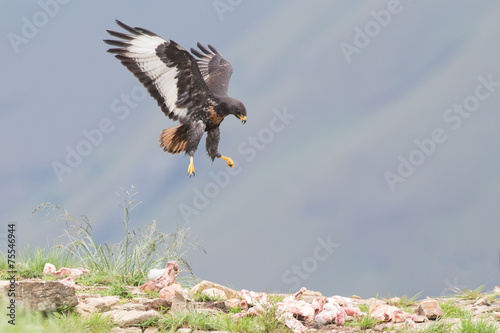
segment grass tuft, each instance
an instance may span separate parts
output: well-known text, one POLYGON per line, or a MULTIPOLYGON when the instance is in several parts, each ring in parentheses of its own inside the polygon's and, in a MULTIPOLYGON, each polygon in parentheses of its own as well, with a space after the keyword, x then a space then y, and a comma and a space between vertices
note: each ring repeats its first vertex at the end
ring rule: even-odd
POLYGON ((481 292, 483 292, 485 288, 485 285, 483 284, 474 289, 469 289, 464 286, 464 287, 460 288, 456 286, 452 288, 449 289, 459 297, 466 300, 476 300, 485 295, 481 292))
MULTIPOLYGON (((151 222, 144 230, 131 230, 130 225, 132 220, 131 213, 141 202, 136 199, 138 193, 133 185, 130 190, 122 190, 123 194, 117 194, 120 200, 118 204, 122 211, 121 223, 124 227, 123 241, 116 243, 106 243, 102 244, 97 241, 91 220, 84 215, 79 219, 75 219, 64 209, 50 203, 44 203, 35 208, 33 213, 44 212, 48 215, 54 212, 59 212, 58 220, 63 220, 66 225, 64 232, 69 242, 61 247, 61 253, 68 253, 67 257, 59 258, 59 262, 66 260, 76 263, 110 280, 110 276, 128 285, 137 286, 146 280, 147 273, 150 269, 163 267, 167 260, 176 260, 179 264, 182 272, 188 272, 188 278, 185 278, 184 283, 194 280, 191 267, 185 257, 187 249, 199 246, 188 242, 189 234, 189 228, 177 228, 176 233, 164 233, 158 230, 156 221, 151 222)), ((33 270, 39 270, 47 261, 38 256, 39 260, 32 266, 33 270)))
POLYGON ((415 295, 409 298, 405 295, 399 298, 396 302, 392 302, 390 297, 383 299, 390 305, 392 305, 400 308, 405 309, 413 305, 418 299, 421 295, 421 291, 415 295))
POLYGON ((493 322, 489 321, 485 319, 479 319, 473 320, 471 315, 461 320, 461 324, 458 333, 493 333, 497 332, 497 325, 493 322))

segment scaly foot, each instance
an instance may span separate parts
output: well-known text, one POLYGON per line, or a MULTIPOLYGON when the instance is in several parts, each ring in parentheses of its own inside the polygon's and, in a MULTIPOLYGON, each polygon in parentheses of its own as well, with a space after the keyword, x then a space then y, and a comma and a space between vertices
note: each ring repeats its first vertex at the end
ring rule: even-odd
POLYGON ((193 162, 193 158, 191 155, 190 159, 190 163, 188 167, 188 173, 189 177, 194 176, 195 176, 195 171, 193 162))
POLYGON ((231 167, 231 169, 234 165, 234 164, 233 160, 229 157, 221 156, 219 157, 223 159, 227 162, 227 166, 231 167))

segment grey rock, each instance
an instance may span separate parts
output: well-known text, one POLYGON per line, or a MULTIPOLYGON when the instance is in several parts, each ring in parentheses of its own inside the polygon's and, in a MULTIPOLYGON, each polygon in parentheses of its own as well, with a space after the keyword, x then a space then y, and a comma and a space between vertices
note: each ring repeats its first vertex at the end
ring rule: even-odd
POLYGON ((443 317, 443 312, 439 304, 436 300, 428 299, 426 299, 421 302, 415 312, 418 315, 424 316, 428 318, 429 319, 435 320, 439 317, 443 317))
POLYGON ((112 307, 118 305, 120 302, 120 297, 116 296, 104 296, 106 297, 94 298, 87 298, 84 302, 89 305, 94 307, 100 312, 105 312, 111 310, 112 307))
POLYGON ((95 307, 88 304, 83 303, 79 303, 75 308, 75 312, 77 313, 84 318, 86 318, 92 313, 98 312, 97 311, 97 309, 95 307))
POLYGON ((180 333, 189 333, 193 332, 192 329, 188 328, 180 328, 175 332, 180 333))
MULTIPOLYGON (((47 312, 55 311, 66 306, 72 307, 78 305, 78 299, 75 292, 75 288, 67 286, 57 281, 18 281, 13 284, 15 294, 16 306, 21 306, 31 310, 47 312)), ((10 281, 1 281, 0 285, 1 295, 6 295, 11 287, 10 281)))
POLYGON ((148 311, 141 311, 133 310, 129 311, 119 310, 112 310, 104 313, 103 312, 103 316, 110 316, 115 323, 123 327, 132 325, 136 324, 140 324, 151 319, 155 318, 159 314, 157 312, 152 310, 148 311))
POLYGON ((131 303, 135 303, 142 304, 145 308, 145 310, 165 311, 172 306, 172 303, 162 298, 155 298, 151 299, 145 298, 134 298, 131 303))
POLYGON ((210 289, 214 288, 223 291, 225 295, 226 299, 234 298, 238 298, 240 297, 239 292, 236 291, 228 287, 226 287, 216 283, 204 280, 203 280, 191 289, 189 293, 191 297, 193 297, 201 292, 206 289, 210 289))
POLYGON ((116 305, 111 308, 111 310, 120 310, 129 311, 133 310, 140 311, 146 311, 146 309, 144 305, 139 303, 124 303, 126 304, 116 305))
POLYGON ((175 313, 184 312, 189 312, 194 310, 194 303, 192 299, 189 295, 189 291, 185 289, 181 289, 183 290, 176 290, 175 293, 174 297, 172 302, 171 311, 175 313))

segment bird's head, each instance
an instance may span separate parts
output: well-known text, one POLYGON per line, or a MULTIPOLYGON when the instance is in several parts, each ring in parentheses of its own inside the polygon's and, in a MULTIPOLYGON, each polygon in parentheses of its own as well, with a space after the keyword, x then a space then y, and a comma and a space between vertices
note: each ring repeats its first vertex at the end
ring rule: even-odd
POLYGON ((232 114, 242 121, 243 124, 247 123, 246 122, 247 114, 246 109, 244 105, 241 101, 231 98, 227 98, 227 100, 226 100, 221 103, 226 109, 228 113, 228 114, 232 114))

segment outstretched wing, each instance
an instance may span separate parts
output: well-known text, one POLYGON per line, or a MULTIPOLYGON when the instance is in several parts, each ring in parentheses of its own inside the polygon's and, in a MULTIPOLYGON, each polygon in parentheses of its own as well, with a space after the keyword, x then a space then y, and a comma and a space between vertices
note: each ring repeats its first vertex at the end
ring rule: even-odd
POLYGON ((105 40, 106 43, 115 47, 107 51, 114 54, 116 58, 134 74, 147 89, 151 96, 156 99, 162 111, 172 120, 178 120, 182 123, 188 123, 190 114, 199 107, 203 106, 211 94, 201 74, 195 59, 190 53, 181 46, 173 41, 167 41, 150 31, 137 27, 133 28, 117 20, 116 23, 130 34, 107 30, 109 34, 122 40, 105 40))
POLYGON ((198 58, 197 61, 199 69, 206 83, 212 92, 218 95, 227 96, 228 88, 231 75, 232 75, 233 69, 230 63, 222 57, 222 56, 215 48, 208 44, 208 49, 199 43, 197 43, 198 48, 204 53, 202 53, 195 49, 191 48, 191 52, 198 58))

